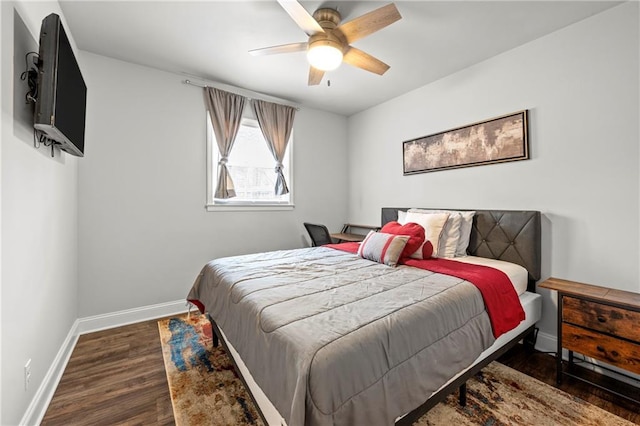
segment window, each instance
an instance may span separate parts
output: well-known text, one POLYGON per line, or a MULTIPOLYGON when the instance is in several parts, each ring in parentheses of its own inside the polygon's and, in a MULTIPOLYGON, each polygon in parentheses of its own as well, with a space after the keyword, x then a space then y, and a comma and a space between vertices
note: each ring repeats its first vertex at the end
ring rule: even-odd
POLYGON ((293 208, 292 198, 293 184, 292 179, 291 154, 293 135, 290 140, 283 163, 283 171, 290 193, 276 197, 274 190, 276 178, 275 167, 276 163, 270 151, 256 119, 244 118, 243 119, 227 163, 227 167, 234 184, 236 197, 228 199, 219 199, 214 197, 218 174, 218 164, 220 157, 210 119, 207 115, 207 159, 208 164, 207 183, 207 210, 233 210, 234 207, 241 210, 264 209, 268 210, 287 209, 293 208))

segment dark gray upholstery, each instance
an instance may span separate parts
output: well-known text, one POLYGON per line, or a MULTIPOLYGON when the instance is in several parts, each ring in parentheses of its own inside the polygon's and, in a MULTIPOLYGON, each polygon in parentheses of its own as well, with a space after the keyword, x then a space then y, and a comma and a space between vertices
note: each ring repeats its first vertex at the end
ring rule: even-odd
MULTIPOLYGON (((535 282, 540 279, 541 271, 541 215, 539 211, 484 210, 476 210, 472 227, 468 251, 470 255, 507 261, 525 267, 529 273, 529 291, 535 291, 535 282)), ((397 220, 397 210, 406 211, 409 208, 382 208, 382 226, 388 222, 397 220)))
POLYGON ((326 226, 321 224, 314 224, 305 222, 304 225, 312 241, 312 246, 315 247, 333 243, 330 233, 326 226))

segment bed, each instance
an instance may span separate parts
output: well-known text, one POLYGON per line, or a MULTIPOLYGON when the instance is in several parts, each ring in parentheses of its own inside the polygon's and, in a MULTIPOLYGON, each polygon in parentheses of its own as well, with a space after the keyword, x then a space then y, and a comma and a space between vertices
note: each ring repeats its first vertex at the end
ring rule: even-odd
MULTIPOLYGON (((394 268, 366 260, 349 252, 321 247, 263 253, 219 259, 205 265, 187 298, 210 316, 214 330, 231 355, 241 377, 260 410, 265 423, 272 425, 409 425, 456 389, 460 388, 462 402, 467 379, 523 338, 529 342, 541 313, 540 297, 535 294, 535 282, 540 278, 540 213, 535 211, 476 210, 469 240, 469 263, 483 263, 492 259, 524 268, 526 290, 517 296, 525 318, 516 327, 496 335, 494 319, 488 313, 478 288, 464 279, 405 265, 394 268)), ((382 225, 395 220, 404 208, 382 208, 382 225)))

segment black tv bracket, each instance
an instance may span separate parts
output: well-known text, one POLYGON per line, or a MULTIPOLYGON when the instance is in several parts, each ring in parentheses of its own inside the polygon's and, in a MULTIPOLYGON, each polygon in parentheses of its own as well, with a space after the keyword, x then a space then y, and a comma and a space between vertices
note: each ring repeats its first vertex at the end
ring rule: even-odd
POLYGON ((36 52, 28 52, 25 56, 25 70, 20 77, 22 81, 26 80, 28 85, 29 89, 25 96, 25 103, 36 103, 38 96, 38 89, 37 84, 38 72, 39 54, 36 52), (32 65, 29 64, 29 57, 33 54, 32 65))
MULTIPOLYGON (((40 62, 38 53, 32 51, 25 54, 25 71, 21 74, 20 79, 27 82, 29 89, 25 96, 25 103, 28 104, 32 103, 35 104, 38 98, 38 89, 37 82, 40 62), (29 63, 29 57, 33 55, 31 66, 29 63)), ((55 151, 54 149, 57 142, 47 137, 45 134, 41 133, 37 136, 38 131, 34 128, 34 146, 37 150, 41 144, 47 147, 51 147, 51 157, 55 157, 55 151)))

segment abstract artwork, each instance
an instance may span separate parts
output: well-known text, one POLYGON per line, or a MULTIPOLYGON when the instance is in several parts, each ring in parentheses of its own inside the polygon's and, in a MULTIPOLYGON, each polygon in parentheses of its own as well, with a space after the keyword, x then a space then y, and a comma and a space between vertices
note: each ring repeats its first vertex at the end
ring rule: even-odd
POLYGON ((481 165, 529 159, 527 128, 527 110, 519 112, 449 130, 435 134, 403 142, 403 171, 405 175, 481 165))

